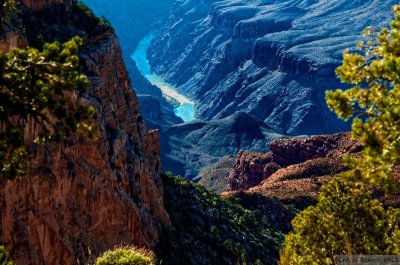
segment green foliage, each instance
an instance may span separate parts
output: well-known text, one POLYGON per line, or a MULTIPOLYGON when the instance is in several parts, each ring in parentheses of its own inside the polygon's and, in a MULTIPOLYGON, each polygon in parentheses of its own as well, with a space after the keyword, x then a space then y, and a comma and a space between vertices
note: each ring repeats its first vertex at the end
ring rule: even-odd
POLYGON ((108 251, 103 254, 96 260, 95 265, 153 265, 154 256, 152 252, 143 249, 139 249, 135 247, 129 246, 120 246, 122 247, 117 247, 113 250, 108 251))
POLYGON ((80 11, 86 15, 86 17, 90 18, 92 21, 100 27, 103 28, 110 28, 111 26, 110 22, 104 17, 99 17, 96 15, 94 13, 86 4, 79 0, 74 2, 74 6, 80 11))
POLYGON ((9 179, 25 174, 27 168, 25 160, 27 152, 27 145, 32 138, 37 143, 46 143, 50 141, 60 141, 73 132, 78 131, 84 133, 88 136, 94 137, 98 127, 88 122, 94 114, 94 108, 90 106, 83 106, 70 99, 75 97, 75 92, 84 90, 88 83, 88 78, 80 73, 78 50, 82 42, 80 38, 76 37, 63 44, 56 42, 44 46, 42 52, 30 47, 26 50, 14 49, 9 53, 0 53, 0 114, 0 176, 9 179), (28 132, 23 128, 29 128, 28 132))
POLYGON ((173 177, 170 173, 163 176, 165 194, 164 202, 171 219, 172 226, 164 228, 160 242, 156 248, 158 257, 163 264, 243 264, 275 264, 278 257, 278 251, 283 239, 282 235, 266 217, 245 208, 233 201, 225 199, 199 185, 195 185, 180 177, 173 177))
POLYGON ((8 253, 3 246, 0 246, 0 265, 11 265, 14 263, 10 260, 9 255, 8 253))
POLYGON ((0 15, 4 15, 5 10, 10 10, 15 8, 15 1, 13 0, 0 0, 0 15))
POLYGON ((339 90, 327 93, 327 102, 330 108, 336 112, 338 116, 346 120, 354 117, 352 131, 352 135, 362 141, 363 145, 362 155, 354 158, 347 158, 346 162, 351 170, 335 177, 322 191, 316 207, 307 208, 292 221, 294 232, 286 237, 285 246, 281 255, 280 264, 334 264, 336 255, 400 254, 400 209, 386 208, 379 200, 373 198, 371 190, 382 190, 387 195, 398 192, 400 185, 392 174, 395 167, 400 161, 400 33, 400 6, 394 6, 395 20, 390 23, 391 28, 375 33, 369 27, 364 31, 364 35, 377 39, 358 45, 359 53, 344 52, 343 64, 337 70, 337 74, 343 82, 352 83, 354 87, 345 91, 339 90))
POLYGON ((337 69, 337 74, 343 81, 354 85, 354 87, 345 91, 339 90, 327 92, 327 102, 330 108, 334 110, 340 118, 347 119, 354 117, 352 131, 352 136, 360 140, 364 143, 363 157, 350 159, 348 162, 354 170, 353 177, 355 181, 377 185, 386 191, 399 191, 400 187, 394 179, 392 173, 394 166, 400 162, 400 56, 399 48, 400 44, 400 35, 398 30, 400 26, 400 6, 394 6, 395 20, 390 23, 390 29, 386 28, 375 34, 371 28, 367 28, 363 34, 371 38, 375 37, 376 41, 371 40, 365 44, 360 42, 358 46, 359 53, 344 52, 343 65, 337 69))
POLYGON ((398 228, 400 217, 400 212, 394 209, 385 209, 380 201, 372 198, 371 192, 362 187, 350 185, 343 175, 352 173, 344 173, 336 178, 323 189, 317 205, 309 208, 299 214, 292 222, 295 233, 286 237, 284 250, 281 256, 281 264, 335 264, 336 255, 379 254, 400 254, 400 236, 398 228))

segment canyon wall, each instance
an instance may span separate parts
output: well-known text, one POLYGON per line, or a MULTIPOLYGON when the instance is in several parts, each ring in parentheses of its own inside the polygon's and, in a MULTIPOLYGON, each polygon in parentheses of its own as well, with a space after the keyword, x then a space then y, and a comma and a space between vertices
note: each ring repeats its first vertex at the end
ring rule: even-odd
POLYGON ((212 1, 207 0, 178 1, 169 18, 150 49, 150 61, 156 72, 178 87, 179 91, 190 97, 196 104, 198 117, 207 120, 223 118, 237 112, 246 112, 265 122, 271 127, 279 129, 288 134, 314 134, 329 133, 348 130, 350 125, 338 120, 335 114, 328 110, 325 101, 325 90, 343 87, 335 76, 334 70, 341 63, 342 51, 347 48, 354 48, 364 27, 371 25, 378 27, 386 26, 392 16, 391 7, 397 1, 371 0, 335 0, 331 1, 315 0, 265 0, 261 1, 245 0, 212 1))
POLYGON ((80 55, 84 70, 90 79, 90 84, 86 92, 79 94, 76 98, 80 103, 93 105, 96 110, 95 119, 101 129, 97 140, 89 140, 75 134, 60 144, 51 144, 44 146, 31 145, 29 159, 29 175, 12 181, 0 181, 0 243, 9 250, 16 265, 39 264, 85 264, 93 257, 117 244, 124 243, 153 248, 158 241, 161 227, 170 223, 168 215, 163 204, 163 186, 159 175, 161 171, 159 137, 158 131, 149 131, 139 110, 138 100, 132 89, 122 56, 119 42, 111 28, 107 27, 101 29, 92 18, 73 5, 42 5, 40 1, 30 1, 31 5, 23 7, 19 15, 24 28, 21 33, 29 44, 34 44, 39 35, 46 41, 57 39, 62 41, 75 35, 83 35, 85 44, 80 55))

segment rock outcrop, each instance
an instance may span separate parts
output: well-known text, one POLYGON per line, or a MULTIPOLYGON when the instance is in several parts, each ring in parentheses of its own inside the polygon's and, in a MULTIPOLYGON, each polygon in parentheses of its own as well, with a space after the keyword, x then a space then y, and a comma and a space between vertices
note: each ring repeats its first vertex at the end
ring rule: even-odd
POLYGON ((311 192, 316 194, 321 186, 328 177, 345 170, 342 160, 344 155, 355 154, 361 151, 361 146, 358 141, 350 139, 349 133, 338 133, 340 134, 315 136, 304 138, 283 139, 274 141, 270 146, 270 153, 258 153, 247 151, 241 151, 238 155, 234 167, 229 176, 230 186, 230 190, 247 190, 255 186, 252 190, 262 191, 267 194, 270 190, 272 195, 277 195, 274 190, 278 192, 281 190, 288 194, 292 191, 298 190, 304 192, 311 192))
POLYGON ((138 100, 131 87, 128 75, 122 58, 120 45, 113 31, 109 28, 100 30, 81 12, 72 5, 47 6, 42 3, 61 1, 34 1, 27 2, 27 6, 34 9, 24 9, 20 15, 27 33, 26 39, 31 43, 35 43, 33 36, 41 36, 46 40, 69 38, 77 34, 85 37, 85 44, 81 52, 81 58, 84 69, 90 80, 90 85, 85 93, 78 95, 77 99, 83 104, 92 104, 96 110, 95 119, 100 127, 99 137, 93 141, 74 135, 62 143, 43 146, 32 145, 30 150, 29 165, 29 174, 25 177, 12 181, 0 181, 0 242, 9 250, 16 265, 39 264, 85 264, 99 253, 120 243, 134 244, 140 246, 152 247, 158 242, 161 226, 170 224, 168 215, 163 205, 163 187, 159 174, 161 170, 159 138, 158 131, 148 131, 140 113, 138 100))
POLYGON ((273 157, 271 153, 258 153, 250 151, 245 150, 241 150, 238 154, 232 171, 229 176, 229 184, 231 190, 246 190, 259 184, 265 179, 270 176, 277 171, 280 167, 280 165, 274 162, 272 158, 273 157))
POLYGON ((304 1, 291 0, 277 1, 259 1, 237 0, 218 1, 200 0, 187 0, 176 6, 149 51, 151 64, 156 72, 178 88, 178 90, 196 102, 198 117, 205 120, 220 119, 231 115, 236 112, 246 112, 263 121, 270 126, 292 135, 333 133, 349 130, 349 125, 337 119, 336 115, 327 108, 325 101, 325 90, 332 90, 343 86, 335 76, 334 70, 341 62, 343 49, 354 47, 361 38, 360 33, 366 26, 371 25, 379 28, 387 25, 392 16, 391 7, 397 1, 375 0, 359 1, 337 0, 326 1, 322 0, 304 1))

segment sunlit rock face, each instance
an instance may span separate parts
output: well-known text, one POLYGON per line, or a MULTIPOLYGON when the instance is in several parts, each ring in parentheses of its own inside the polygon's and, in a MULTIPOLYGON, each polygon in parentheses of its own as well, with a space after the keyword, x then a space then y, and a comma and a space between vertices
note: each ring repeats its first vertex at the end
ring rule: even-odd
POLYGON ((341 62, 343 49, 354 47, 361 38, 360 33, 368 24, 380 27, 386 26, 392 17, 391 6, 398 1, 370 0, 361 1, 335 0, 328 1, 308 0, 301 1, 289 0, 264 0, 260 1, 242 0, 213 1, 207 0, 177 1, 168 21, 164 26, 150 49, 150 61, 156 73, 165 77, 167 81, 177 86, 180 91, 196 101, 198 117, 207 120, 223 118, 237 112, 246 112, 262 120, 272 127, 280 129, 289 134, 305 134, 328 133, 349 129, 348 125, 338 120, 334 114, 327 109, 325 101, 325 90, 344 87, 335 76, 334 70, 341 62))
MULTIPOLYGON (((95 110, 94 118, 99 127, 97 139, 89 140, 76 133, 61 143, 52 143, 44 146, 29 144, 29 168, 28 175, 12 181, 0 180, 0 242, 9 252, 16 265, 39 264, 49 265, 58 264, 72 265, 79 264, 88 264, 91 259, 121 243, 130 244, 150 248, 156 245, 160 237, 161 227, 170 223, 169 217, 163 204, 163 185, 159 175, 161 171, 159 135, 158 131, 148 130, 141 114, 137 97, 132 88, 122 57, 120 44, 112 29, 105 30, 95 35, 95 27, 83 23, 84 16, 71 5, 48 5, 38 11, 35 7, 41 1, 32 1, 33 5, 24 7, 19 15, 21 28, 9 38, 0 40, 1 51, 14 46, 20 47, 19 41, 15 41, 15 34, 19 34, 20 38, 32 46, 39 35, 46 40, 55 40, 64 41, 78 34, 84 37, 85 44, 80 51, 82 69, 91 81, 85 93, 74 95, 71 101, 78 100, 80 104, 91 104, 95 110)), ((35 125, 25 126, 27 134, 35 125)))

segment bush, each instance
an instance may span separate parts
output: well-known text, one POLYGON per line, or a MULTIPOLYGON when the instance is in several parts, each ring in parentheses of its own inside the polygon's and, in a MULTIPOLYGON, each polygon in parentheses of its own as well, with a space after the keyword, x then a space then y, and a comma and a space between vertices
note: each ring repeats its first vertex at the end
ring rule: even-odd
POLYGON ((11 265, 14 263, 9 259, 9 255, 8 253, 3 246, 0 246, 0 265, 11 265))
POLYGON ((96 260, 95 265, 154 265, 154 255, 151 251, 143 249, 139 249, 133 246, 118 246, 113 250, 109 250, 104 253, 96 260))

